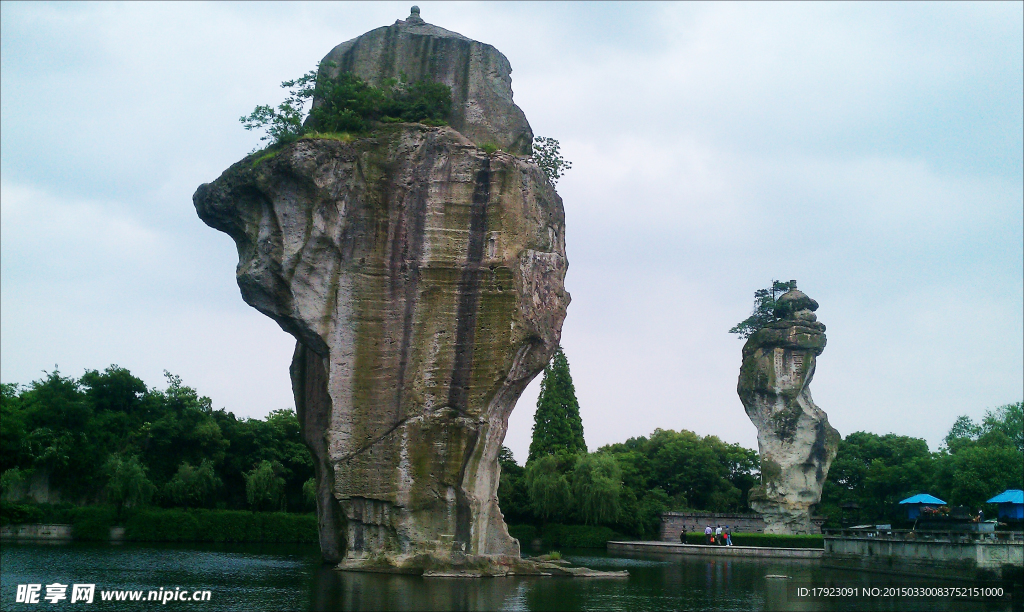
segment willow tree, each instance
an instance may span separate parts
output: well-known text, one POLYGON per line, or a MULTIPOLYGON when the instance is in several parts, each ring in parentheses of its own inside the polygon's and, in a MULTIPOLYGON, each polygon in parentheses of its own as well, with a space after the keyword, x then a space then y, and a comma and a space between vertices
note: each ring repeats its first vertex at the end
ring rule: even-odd
POLYGON ((567 359, 560 346, 544 371, 534 419, 533 434, 527 462, 543 456, 564 452, 569 454, 586 453, 587 449, 584 439, 582 422, 567 359))

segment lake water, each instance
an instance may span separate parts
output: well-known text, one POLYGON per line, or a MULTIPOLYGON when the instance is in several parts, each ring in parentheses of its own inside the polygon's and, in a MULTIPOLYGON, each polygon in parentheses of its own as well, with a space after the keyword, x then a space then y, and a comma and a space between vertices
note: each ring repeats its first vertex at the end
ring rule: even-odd
POLYGON ((857 588, 975 586, 826 569, 817 561, 799 561, 646 555, 611 557, 601 551, 569 551, 562 554, 572 562, 597 569, 628 569, 630 578, 618 580, 522 577, 478 579, 452 579, 338 572, 320 563, 318 548, 306 545, 120 545, 77 543, 40 545, 4 542, 0 551, 0 609, 5 610, 388 610, 953 610, 1021 610, 1021 599, 1000 598, 842 597, 813 599, 799 596, 799 588, 828 587, 857 588), (209 601, 130 602, 102 601, 100 590, 160 591, 210 591, 209 601), (46 584, 94 583, 96 587, 93 604, 71 603, 71 586, 66 599, 55 604, 45 600, 46 584), (18 584, 43 584, 38 605, 15 602, 18 584))

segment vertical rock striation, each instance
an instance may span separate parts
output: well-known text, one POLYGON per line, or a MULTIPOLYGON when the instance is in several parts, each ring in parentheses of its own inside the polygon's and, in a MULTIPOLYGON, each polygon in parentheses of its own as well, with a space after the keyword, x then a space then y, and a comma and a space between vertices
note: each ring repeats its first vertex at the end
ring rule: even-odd
POLYGON ((393 571, 466 571, 475 574, 567 572, 520 561, 518 542, 509 536, 497 503, 498 456, 511 410, 526 385, 541 371, 557 347, 569 297, 562 286, 566 268, 563 203, 533 160, 502 151, 487 153, 478 145, 490 143, 525 152, 533 138, 522 112, 512 103, 508 62, 496 49, 422 22, 417 11, 408 19, 342 44, 328 55, 336 70, 351 70, 374 84, 399 73, 450 83, 456 107, 451 128, 389 123, 358 139, 305 138, 262 155, 250 155, 195 192, 193 200, 201 220, 233 237, 239 253, 237 278, 243 299, 297 338, 290 376, 304 437, 315 458, 321 551, 342 568, 393 571))
POLYGON ((761 464, 762 484, 752 489, 749 498, 751 507, 765 517, 767 533, 804 534, 817 532, 810 519, 811 510, 820 500, 823 485, 840 440, 840 434, 829 425, 826 414, 813 403, 809 388, 814 372, 817 356, 821 354, 826 344, 825 327, 814 314, 819 304, 796 288, 796 282, 792 281, 792 289, 778 298, 775 313, 779 319, 752 334, 743 347, 743 358, 737 391, 749 417, 757 428, 761 464))

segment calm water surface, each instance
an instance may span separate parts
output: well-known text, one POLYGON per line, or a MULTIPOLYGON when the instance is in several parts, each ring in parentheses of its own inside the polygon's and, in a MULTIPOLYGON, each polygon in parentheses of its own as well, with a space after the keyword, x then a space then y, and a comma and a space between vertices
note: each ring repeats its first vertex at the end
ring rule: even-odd
POLYGON ((746 610, 945 610, 964 612, 979 610, 1021 610, 1021 600, 982 598, 977 599, 864 597, 813 599, 797 596, 798 587, 974 586, 825 569, 818 562, 647 555, 614 558, 598 551, 570 551, 564 556, 572 562, 597 569, 627 569, 630 579, 612 580, 555 578, 427 579, 420 577, 337 572, 321 564, 316 546, 294 545, 116 545, 79 543, 52 545, 3 543, 0 553, 0 610, 118 610, 141 609, 188 610, 746 610), (34 605, 14 602, 18 583, 96 583, 94 604, 70 603, 69 598, 55 605, 43 600, 34 605), (100 602, 100 589, 155 590, 211 590, 210 602, 100 602))

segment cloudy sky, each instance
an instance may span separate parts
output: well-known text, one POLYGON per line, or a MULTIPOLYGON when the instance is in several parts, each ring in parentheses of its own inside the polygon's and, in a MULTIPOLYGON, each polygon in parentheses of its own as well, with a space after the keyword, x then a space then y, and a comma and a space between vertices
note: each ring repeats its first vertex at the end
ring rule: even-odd
MULTIPOLYGON (((812 387, 816 401, 843 435, 860 430, 924 437, 935 450, 958 414, 974 416, 1024 397, 1024 349, 1023 4, 1019 3, 799 4, 422 3, 424 20, 498 47, 512 63, 515 97, 537 134, 557 138, 574 167, 559 184, 567 215, 570 306, 563 333, 590 449, 662 428, 686 429, 756 448, 756 434, 735 393, 742 341, 726 331, 750 313, 753 291, 773 279, 794 279, 817 302, 829 338, 812 387)), ((237 120, 257 104, 281 101, 280 82, 308 71, 336 44, 409 15, 409 3, 327 4, 49 4, 2 2, 0 122, 0 380, 27 384, 55 367, 72 376, 117 363, 161 389, 165 368, 236 415, 260 417, 292 403, 287 373, 293 342, 277 325, 243 303, 233 277, 237 256, 231 239, 199 222, 191 194, 259 143, 237 120)), ((522 462, 528 447, 539 378, 525 393, 511 419, 507 443, 522 462)))

